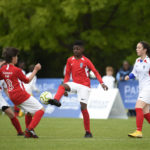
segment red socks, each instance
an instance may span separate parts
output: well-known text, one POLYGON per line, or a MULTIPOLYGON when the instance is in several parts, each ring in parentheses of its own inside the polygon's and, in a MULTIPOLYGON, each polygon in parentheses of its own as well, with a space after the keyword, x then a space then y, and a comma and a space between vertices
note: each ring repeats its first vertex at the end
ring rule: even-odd
POLYGON ((142 131, 143 122, 144 118, 144 116, 142 108, 137 108, 135 109, 136 111, 136 120, 137 130, 142 131))
POLYGON ((28 126, 29 131, 30 130, 33 129, 37 126, 41 119, 44 113, 44 111, 42 110, 40 110, 35 113, 31 122, 28 126))
POLYGON ((26 114, 25 117, 25 121, 26 127, 27 129, 32 120, 32 116, 30 114, 26 114))
POLYGON ((150 113, 146 113, 148 114, 144 114, 144 118, 146 119, 149 124, 150 122, 150 113))
POLYGON ((83 119, 84 125, 85 130, 88 132, 90 132, 90 123, 89 114, 87 110, 88 109, 83 109, 85 110, 82 110, 83 119))
POLYGON ((15 117, 11 119, 10 119, 13 125, 16 129, 18 133, 23 133, 23 132, 21 128, 21 126, 18 119, 15 117))
POLYGON ((54 98, 55 99, 59 101, 64 94, 65 92, 65 88, 61 85, 60 85, 54 98))

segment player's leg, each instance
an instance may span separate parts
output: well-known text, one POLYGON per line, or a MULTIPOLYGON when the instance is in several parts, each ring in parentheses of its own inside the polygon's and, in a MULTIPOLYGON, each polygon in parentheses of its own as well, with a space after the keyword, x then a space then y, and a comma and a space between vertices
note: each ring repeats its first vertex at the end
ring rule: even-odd
POLYGON ((83 120, 85 132, 86 132, 84 137, 86 138, 91 137, 92 137, 92 135, 90 129, 90 119, 89 114, 87 108, 87 104, 80 102, 81 106, 81 111, 83 116, 83 120))
POLYGON ((49 104, 58 106, 59 108, 61 105, 61 103, 59 102, 61 98, 65 93, 65 91, 70 91, 70 89, 69 85, 65 84, 61 84, 58 89, 56 95, 55 93, 54 99, 50 99, 49 102, 49 104))
POLYGON ((19 114, 20 108, 15 105, 14 108, 15 117, 16 116, 20 115, 19 114))
POLYGON ((143 110, 146 106, 147 105, 144 101, 138 100, 136 103, 135 109, 136 111, 136 122, 137 130, 134 132, 128 135, 128 136, 133 137, 140 137, 138 138, 142 137, 142 129, 143 125, 144 115, 143 110))
POLYGON ((150 105, 148 103, 143 110, 144 114, 144 118, 146 119, 149 124, 150 124, 150 105))
POLYGON ((28 114, 25 114, 25 121, 26 127, 27 129, 32 120, 32 115, 30 113, 26 113, 28 114))
POLYGON ((19 135, 24 135, 23 130, 22 132, 21 126, 18 119, 17 118, 14 113, 11 109, 11 108, 7 106, 3 106, 2 109, 2 111, 4 111, 10 119, 11 121, 11 122, 17 131, 19 137, 19 135))
POLYGON ((45 110, 44 109, 44 108, 37 99, 36 99, 32 96, 30 96, 30 98, 20 105, 21 107, 24 111, 29 113, 33 115, 33 118, 30 123, 29 123, 27 128, 25 132, 25 136, 26 138, 30 137, 34 138, 38 138, 39 137, 35 134, 34 130, 39 123, 43 115, 45 110))
POLYGON ((90 92, 90 88, 89 88, 85 86, 79 85, 78 89, 77 90, 78 98, 80 102, 81 106, 81 110, 83 117, 83 121, 85 130, 86 134, 85 132, 85 137, 92 137, 92 135, 90 129, 90 119, 89 114, 87 109, 87 105, 90 92))

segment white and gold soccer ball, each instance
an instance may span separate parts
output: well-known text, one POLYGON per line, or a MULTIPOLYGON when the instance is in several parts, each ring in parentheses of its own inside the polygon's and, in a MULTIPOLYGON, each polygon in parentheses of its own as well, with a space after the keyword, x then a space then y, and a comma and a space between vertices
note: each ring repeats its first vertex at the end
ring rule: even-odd
POLYGON ((48 104, 48 100, 52 99, 52 95, 51 92, 46 91, 42 93, 41 92, 40 99, 41 103, 45 104, 46 106, 48 104))

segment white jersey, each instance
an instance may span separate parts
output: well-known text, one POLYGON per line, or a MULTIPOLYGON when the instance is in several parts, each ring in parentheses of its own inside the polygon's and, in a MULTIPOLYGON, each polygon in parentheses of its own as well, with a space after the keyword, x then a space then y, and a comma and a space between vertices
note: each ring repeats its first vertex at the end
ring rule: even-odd
MULTIPOLYGON (((40 92, 39 91, 39 90, 36 86, 37 77, 35 75, 34 77, 31 81, 30 83, 26 84, 24 84, 24 86, 27 92, 32 95, 32 91, 40 92)), ((30 72, 25 75, 28 77, 33 73, 31 72, 30 72)))
POLYGON ((146 57, 143 61, 141 58, 137 58, 135 64, 134 63, 134 67, 132 71, 132 72, 134 75, 139 81, 139 89, 140 91, 144 89, 142 88, 149 88, 150 90, 150 59, 147 55, 146 57))
POLYGON ((3 86, 5 88, 7 88, 7 86, 5 82, 3 81, 5 80, 0 80, 0 108, 1 110, 3 106, 9 106, 5 99, 3 98, 2 94, 2 90, 3 86))
POLYGON ((113 76, 109 76, 107 75, 102 77, 103 81, 105 84, 106 85, 108 86, 108 89, 113 89, 115 85, 115 78, 113 76))
POLYGON ((5 88, 7 88, 7 86, 4 80, 0 80, 0 95, 2 91, 3 86, 5 88))

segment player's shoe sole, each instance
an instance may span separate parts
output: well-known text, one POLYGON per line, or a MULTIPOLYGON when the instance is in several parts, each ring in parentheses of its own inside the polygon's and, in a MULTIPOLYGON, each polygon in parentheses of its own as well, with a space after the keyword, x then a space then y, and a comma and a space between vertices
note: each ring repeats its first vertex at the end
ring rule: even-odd
POLYGON ((143 136, 141 131, 136 130, 135 132, 128 134, 129 137, 136 138, 142 138, 143 136))
POLYGON ((38 137, 34 131, 35 130, 30 130, 26 128, 24 137, 27 138, 38 138, 38 137))
POLYGON ((61 105, 61 104, 58 100, 52 99, 51 98, 48 102, 49 104, 54 105, 58 107, 62 106, 61 105))
POLYGON ((88 132, 86 132, 84 136, 84 138, 92 138, 93 137, 92 133, 88 132))

